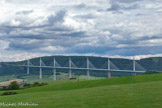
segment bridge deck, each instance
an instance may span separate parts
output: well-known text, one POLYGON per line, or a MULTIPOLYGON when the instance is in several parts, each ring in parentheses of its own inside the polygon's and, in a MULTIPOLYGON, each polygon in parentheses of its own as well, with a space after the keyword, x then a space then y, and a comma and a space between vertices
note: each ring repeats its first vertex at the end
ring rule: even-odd
POLYGON ((122 72, 134 72, 143 73, 146 71, 139 71, 135 70, 137 71, 129 70, 122 70, 110 69, 106 69, 92 68, 83 68, 69 67, 60 67, 46 66, 34 66, 20 65, 16 65, 19 66, 25 67, 36 68, 45 68, 58 69, 67 69, 80 70, 88 70, 101 71, 109 71, 113 72, 111 71, 122 72))

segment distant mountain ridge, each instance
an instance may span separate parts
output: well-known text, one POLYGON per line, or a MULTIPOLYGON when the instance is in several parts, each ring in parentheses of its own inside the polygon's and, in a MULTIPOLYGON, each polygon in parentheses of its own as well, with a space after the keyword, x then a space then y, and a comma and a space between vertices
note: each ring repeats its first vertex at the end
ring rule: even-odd
MULTIPOLYGON (((149 71, 151 70, 162 71, 162 57, 150 57, 152 58, 147 58, 139 60, 136 61, 136 70, 145 70, 149 71)), ((15 74, 17 75, 22 74, 26 74, 26 68, 24 67, 17 67, 13 65, 20 65, 27 64, 27 62, 25 61, 19 61, 17 62, 1 62, 0 65, 0 75, 11 75, 15 74)), ((115 67, 121 70, 133 70, 133 64, 132 60, 119 58, 110 58, 110 60, 115 67)), ((41 58, 45 65, 49 66, 51 65, 52 67, 53 59, 54 57, 56 57, 55 58, 59 65, 66 67, 68 67, 68 56, 49 56, 44 56, 46 57, 41 57, 41 58)), ((105 64, 107 60, 107 58, 102 57, 98 57, 88 56, 92 64, 97 68, 106 68, 107 64, 105 64), (104 63, 104 66, 106 67, 103 67, 103 65, 104 63)), ((85 62, 87 58, 87 56, 70 56, 72 60, 72 62, 78 67, 82 67, 80 66, 86 67, 85 62)), ((33 65, 35 65, 39 66, 39 62, 40 58, 34 58, 29 60, 33 65)), ((31 73, 35 74, 39 74, 39 70, 38 68, 36 69, 31 68, 30 71, 31 73)), ((51 69, 44 69, 44 74, 52 74, 51 69)), ((58 71, 68 72, 67 70, 59 69, 58 71)), ((82 71, 78 72, 81 73, 81 72, 82 71)))

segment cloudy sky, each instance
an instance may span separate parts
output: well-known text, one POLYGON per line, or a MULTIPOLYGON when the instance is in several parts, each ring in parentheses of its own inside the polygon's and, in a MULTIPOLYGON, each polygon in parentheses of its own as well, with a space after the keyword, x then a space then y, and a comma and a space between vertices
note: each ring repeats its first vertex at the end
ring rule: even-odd
POLYGON ((88 55, 115 56, 154 55, 162 55, 162 0, 0 0, 0 61, 6 61, 19 60, 38 56, 42 56, 64 54, 76 54, 88 55))

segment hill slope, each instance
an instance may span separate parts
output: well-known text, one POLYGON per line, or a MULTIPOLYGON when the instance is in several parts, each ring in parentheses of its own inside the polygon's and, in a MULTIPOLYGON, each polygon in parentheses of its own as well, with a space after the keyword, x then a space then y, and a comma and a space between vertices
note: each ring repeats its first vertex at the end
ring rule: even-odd
POLYGON ((15 103, 22 102, 37 103, 39 108, 52 108, 56 107, 63 108, 82 108, 80 107, 89 108, 149 108, 162 107, 162 102, 161 104, 162 98, 162 90, 161 92, 162 86, 162 74, 153 74, 151 75, 144 75, 132 77, 115 78, 109 79, 87 81, 75 82, 77 81, 59 83, 57 82, 51 82, 49 85, 40 87, 31 88, 23 90, 20 90, 16 91, 20 94, 9 96, 0 96, 1 100, 0 101, 3 102, 17 102, 15 103))

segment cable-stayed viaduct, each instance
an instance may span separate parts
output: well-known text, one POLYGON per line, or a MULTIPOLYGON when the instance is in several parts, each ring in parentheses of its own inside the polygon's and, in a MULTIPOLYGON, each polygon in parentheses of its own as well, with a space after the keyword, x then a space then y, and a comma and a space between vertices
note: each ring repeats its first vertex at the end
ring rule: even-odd
POLYGON ((27 60, 26 59, 25 64, 20 64, 16 66, 20 66, 28 68, 27 69, 27 74, 30 74, 30 68, 39 68, 39 78, 42 79, 42 68, 49 68, 53 69, 53 80, 56 80, 56 70, 59 69, 68 69, 69 71, 69 78, 72 78, 72 70, 85 70, 87 75, 87 78, 89 81, 90 77, 90 71, 103 71, 107 72, 107 77, 110 78, 111 78, 111 72, 129 72, 134 74, 132 75, 136 75, 136 73, 144 73, 145 71, 145 69, 134 59, 129 59, 130 64, 129 64, 128 68, 130 69, 119 69, 112 61, 113 58, 104 57, 92 56, 82 56, 82 58, 80 58, 80 56, 53 56, 51 60, 51 56, 50 59, 51 63, 47 65, 42 59, 40 56, 39 60, 39 64, 34 64, 30 61, 32 60, 27 60), (58 59, 59 57, 63 57, 64 59, 64 61, 58 59), (100 66, 97 66, 97 64, 100 60, 100 66), (78 57, 80 59, 77 60, 77 58, 78 57), (64 63, 59 63, 62 62, 64 63), (95 64, 94 62, 95 60, 95 64))

